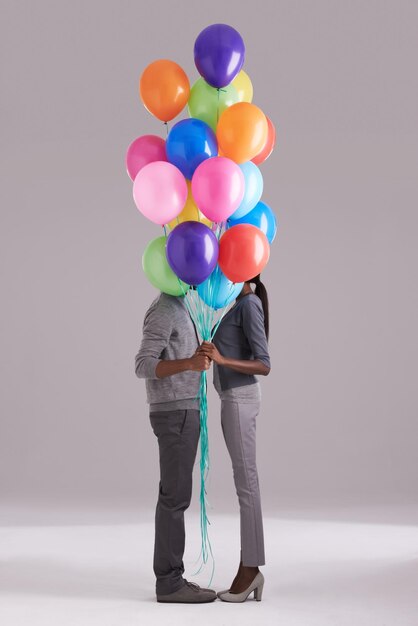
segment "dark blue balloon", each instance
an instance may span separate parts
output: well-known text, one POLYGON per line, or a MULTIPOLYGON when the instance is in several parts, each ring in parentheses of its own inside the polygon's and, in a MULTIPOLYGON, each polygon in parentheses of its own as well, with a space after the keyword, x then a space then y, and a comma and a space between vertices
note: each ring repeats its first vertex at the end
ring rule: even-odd
POLYGON ((265 203, 260 201, 252 210, 241 218, 235 220, 229 219, 228 222, 228 226, 231 227, 240 224, 250 224, 255 226, 261 230, 266 236, 269 242, 272 243, 276 235, 277 229, 277 225, 276 218, 271 208, 265 203))
POLYGON ((216 136, 212 129, 204 122, 194 118, 190 118, 181 121, 174 125, 169 133, 166 142, 166 152, 168 161, 175 165, 182 172, 186 179, 191 179, 196 168, 205 160, 218 155, 218 146, 216 136))
POLYGON ((240 71, 243 65, 245 57, 245 47, 244 42, 240 34, 235 29, 228 25, 224 24, 214 24, 204 29, 199 35, 196 40, 194 48, 194 56, 196 68, 207 83, 216 88, 221 88, 229 84, 240 71))
POLYGON ((216 266, 219 252, 219 246, 217 237, 208 226, 200 222, 194 221, 186 221, 181 223, 173 229, 168 236, 166 246, 166 254, 168 263, 176 275, 183 281, 191 285, 198 285, 208 278, 216 266))

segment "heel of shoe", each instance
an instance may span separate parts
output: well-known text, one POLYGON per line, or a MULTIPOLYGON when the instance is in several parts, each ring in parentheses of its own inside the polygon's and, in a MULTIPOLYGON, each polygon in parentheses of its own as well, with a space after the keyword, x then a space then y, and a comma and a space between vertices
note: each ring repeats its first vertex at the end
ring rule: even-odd
POLYGON ((260 601, 262 600, 262 596, 264 584, 264 581, 263 581, 255 588, 254 592, 254 596, 256 601, 260 601))

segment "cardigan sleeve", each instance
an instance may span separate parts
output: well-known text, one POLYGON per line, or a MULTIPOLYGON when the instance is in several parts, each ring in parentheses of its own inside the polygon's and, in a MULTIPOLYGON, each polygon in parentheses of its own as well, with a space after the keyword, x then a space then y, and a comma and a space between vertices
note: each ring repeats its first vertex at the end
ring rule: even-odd
POLYGON ((269 368, 271 367, 267 339, 264 324, 264 315, 261 302, 259 298, 247 297, 243 303, 242 312, 242 327, 255 359, 259 360, 269 368))
POLYGON ((158 364, 162 359, 162 355, 169 342, 172 331, 172 319, 168 311, 161 307, 157 307, 150 310, 147 314, 144 321, 142 339, 140 347, 135 359, 135 369, 136 375, 140 378, 154 379, 158 378, 155 371, 158 364))

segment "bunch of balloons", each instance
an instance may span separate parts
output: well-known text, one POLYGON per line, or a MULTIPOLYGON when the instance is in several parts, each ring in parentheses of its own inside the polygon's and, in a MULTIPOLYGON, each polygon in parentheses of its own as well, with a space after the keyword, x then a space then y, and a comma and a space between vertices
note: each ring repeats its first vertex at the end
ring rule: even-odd
MULTIPOLYGON (((263 178, 259 167, 271 154, 275 144, 276 132, 272 122, 253 101, 253 88, 250 78, 244 70, 245 48, 241 35, 232 27, 224 24, 214 24, 204 29, 197 38, 194 47, 194 61, 200 76, 191 88, 187 75, 178 64, 170 60, 156 60, 146 67, 141 76, 139 87, 140 97, 146 109, 166 126, 167 138, 150 134, 139 137, 130 144, 126 158, 127 171, 133 182, 133 195, 136 206, 145 217, 164 228, 164 234, 148 242, 142 260, 144 272, 151 283, 162 292, 177 296, 194 294, 195 308, 188 306, 203 340, 211 340, 217 327, 208 311, 223 311, 237 297, 244 283, 259 274, 268 262, 271 244, 276 234, 276 218, 271 208, 261 200, 263 192, 263 178), (168 131, 168 124, 187 107, 188 117, 177 122, 168 131)), ((201 495, 202 545, 204 561, 207 538, 204 493, 205 472, 208 467, 206 417, 206 375, 204 371, 201 386, 201 495)))
POLYGON ((206 305, 219 309, 229 304, 236 296, 237 286, 259 274, 268 262, 271 243, 276 235, 276 219, 270 207, 262 201, 263 179, 259 166, 269 157, 275 145, 275 128, 270 119, 252 102, 253 90, 251 80, 244 70, 245 48, 241 35, 232 27, 224 24, 214 24, 204 29, 197 37, 194 48, 195 64, 200 76, 191 88, 186 74, 178 64, 169 60, 155 60, 142 72, 139 88, 141 100, 149 112, 166 125, 187 107, 189 117, 174 124, 165 139, 155 135, 144 135, 134 140, 129 147, 126 158, 128 174, 134 182, 133 193, 135 204, 141 213, 156 224, 163 226, 165 234, 151 241, 143 253, 143 269, 150 282, 161 291, 174 295, 183 295, 193 284, 206 305))

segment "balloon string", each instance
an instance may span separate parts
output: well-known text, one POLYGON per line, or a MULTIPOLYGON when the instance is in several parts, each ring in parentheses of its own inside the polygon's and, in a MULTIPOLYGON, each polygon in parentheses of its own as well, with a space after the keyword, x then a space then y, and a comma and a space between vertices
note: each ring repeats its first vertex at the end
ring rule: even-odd
POLYGON ((168 128, 168 122, 164 122, 164 126, 166 127, 166 137, 168 137, 168 131, 169 133, 168 128))
MULTIPOLYGON (((212 564, 210 579, 208 586, 212 584, 215 568, 215 561, 209 536, 208 527, 210 523, 208 516, 208 508, 210 504, 207 497, 206 483, 208 478, 210 467, 208 424, 207 377, 207 371, 202 371, 200 378, 199 392, 200 418, 200 513, 201 545, 200 553, 194 565, 200 561, 200 565, 192 575, 198 575, 211 558, 212 564)), ((229 309, 231 305, 228 301, 236 284, 231 282, 227 293, 221 307, 217 310, 218 316, 215 322, 215 307, 219 297, 220 279, 221 271, 218 264, 214 270, 212 279, 208 281, 207 292, 208 298, 207 302, 202 299, 196 289, 185 290, 182 281, 178 278, 179 285, 183 294, 186 307, 202 340, 211 342, 224 316, 229 309)))
POLYGON ((217 97, 218 95, 217 102, 217 124, 219 121, 219 114, 220 96, 220 92, 222 92, 226 93, 227 90, 225 89, 217 88, 217 97))
MULTIPOLYGON (((214 561, 208 533, 207 525, 210 524, 207 514, 206 481, 209 468, 209 449, 207 420, 208 416, 207 397, 207 384, 206 371, 202 371, 200 379, 199 399, 200 411, 200 446, 201 450, 200 461, 200 514, 201 536, 201 552, 198 558, 202 557, 202 563, 199 572, 207 561, 210 553, 213 564, 211 580, 212 580, 214 569, 214 561)), ((203 340, 210 338, 210 328, 206 328, 204 317, 202 314, 202 305, 204 304, 194 290, 190 289, 186 292, 179 277, 178 281, 184 296, 184 302, 191 318, 195 324, 198 332, 203 340)))

